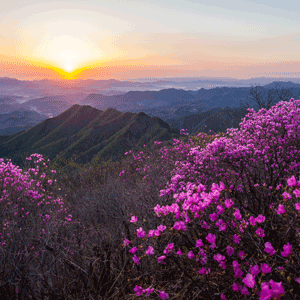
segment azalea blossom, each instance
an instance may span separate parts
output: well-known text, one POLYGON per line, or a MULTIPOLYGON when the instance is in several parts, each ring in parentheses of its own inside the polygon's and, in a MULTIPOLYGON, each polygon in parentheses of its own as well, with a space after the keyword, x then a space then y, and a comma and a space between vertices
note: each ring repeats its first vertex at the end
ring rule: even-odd
POLYGON ((132 216, 130 222, 133 223, 137 222, 137 217, 136 216, 132 216))
POLYGON ((248 287, 253 288, 254 288, 255 282, 255 277, 251 274, 247 274, 245 278, 242 280, 248 287))
POLYGON ((123 245, 125 246, 129 244, 131 242, 129 240, 125 238, 124 240, 124 244, 123 245))
POLYGON ((145 233, 142 228, 141 226, 140 228, 136 230, 137 232, 137 237, 144 238, 145 237, 145 233))
POLYGON ((154 248, 151 246, 149 246, 145 253, 147 253, 145 254, 149 256, 150 255, 154 255, 154 248))
POLYGON ((164 261, 164 259, 167 257, 163 255, 163 256, 158 257, 158 263, 165 264, 166 264, 164 261))

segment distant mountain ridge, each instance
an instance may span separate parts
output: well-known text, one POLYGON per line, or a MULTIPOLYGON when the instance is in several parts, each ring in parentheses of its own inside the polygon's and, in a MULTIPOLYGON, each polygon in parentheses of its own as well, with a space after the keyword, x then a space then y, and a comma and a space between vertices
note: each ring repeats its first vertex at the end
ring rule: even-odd
MULTIPOLYGON (((47 96, 31 99, 21 103, 25 98, 19 95, 17 96, 0 95, 0 113, 10 113, 14 111, 27 110, 34 111, 47 118, 59 115, 75 104, 84 105, 89 105, 95 108, 103 111, 109 108, 113 108, 121 112, 129 112, 133 113, 144 112, 150 117, 158 117, 165 121, 171 126, 179 127, 178 123, 193 131, 200 128, 203 121, 207 119, 204 114, 205 111, 211 121, 214 128, 224 128, 225 124, 234 124, 237 126, 236 122, 226 121, 227 117, 221 113, 219 121, 213 116, 215 108, 226 109, 227 116, 235 115, 242 103, 248 102, 249 98, 250 88, 246 87, 216 87, 218 88, 206 89, 202 88, 196 91, 171 88, 157 91, 130 91, 124 94, 108 96, 97 93, 86 94, 82 91, 78 91, 74 94, 69 94, 47 96), (193 125, 196 122, 191 120, 200 120, 199 126, 193 125), (221 127, 217 124, 219 122, 223 124, 221 127)), ((28 116, 25 124, 21 119, 13 125, 5 125, 5 129, 0 127, 0 135, 12 134, 27 129, 41 122, 28 116)), ((293 87, 292 97, 297 99, 300 92, 300 84, 296 84, 290 81, 286 82, 279 81, 275 81, 267 85, 261 87, 264 94, 279 84, 281 88, 286 88, 293 87)), ((22 82, 7 78, 0 78, 0 82, 8 82, 12 84, 22 84, 22 82)), ((91 80, 87 80, 86 84, 95 85, 97 81, 91 80)), ((42 84, 49 84, 50 80, 43 80, 42 84)), ((109 80, 105 83, 114 82, 116 80, 109 80)), ((84 84, 84 83, 78 80, 78 84, 84 84)), ((35 80, 32 84, 37 84, 35 80)))
POLYGON ((46 119, 46 116, 44 116, 34 111, 25 110, 24 108, 21 108, 17 111, 16 111, 6 114, 0 114, 0 135, 10 135, 23 130, 26 130, 32 127, 46 119))
POLYGON ((217 107, 204 112, 183 117, 172 119, 164 119, 172 128, 181 129, 186 129, 188 133, 193 135, 202 132, 209 133, 210 129, 212 134, 214 132, 226 132, 227 128, 238 128, 242 120, 248 113, 247 109, 241 108, 240 107, 232 108, 227 107, 225 108, 221 108, 217 107))
MULTIPOLYGON (((151 113, 155 115, 155 111, 159 113, 160 109, 169 109, 175 106, 184 110, 192 109, 198 113, 197 109, 206 110, 217 107, 223 108, 228 107, 240 107, 240 102, 246 103, 250 92, 250 87, 216 87, 218 88, 206 89, 202 88, 196 91, 188 91, 181 89, 170 88, 157 91, 130 91, 124 94, 108 96, 103 95, 100 93, 91 93, 86 95, 83 91, 68 95, 55 95, 40 97, 21 103, 17 101, 16 96, 0 96, 0 112, 7 113, 23 108, 27 110, 33 110, 48 117, 57 115, 69 108, 74 104, 86 105, 90 105, 100 110, 104 110, 110 107, 122 111, 141 111, 152 110, 151 113)), ((298 98, 300 91, 300 84, 295 84, 291 82, 283 82, 277 81, 262 87, 263 91, 267 92, 278 83, 285 88, 294 86, 293 97, 298 98)))
POLYGON ((124 154, 127 150, 140 148, 144 145, 147 147, 152 147, 155 140, 165 141, 179 136, 179 130, 174 130, 164 121, 156 117, 150 117, 141 112, 136 114, 127 112, 123 113, 111 108, 101 111, 88 105, 80 105, 76 104, 57 116, 43 121, 29 129, 9 136, 0 136, 0 158, 10 158, 21 166, 24 154, 29 155, 33 153, 39 153, 43 155, 47 155, 52 161, 60 161, 64 163, 73 155, 78 155, 78 162, 85 164, 110 157, 116 159, 124 154))

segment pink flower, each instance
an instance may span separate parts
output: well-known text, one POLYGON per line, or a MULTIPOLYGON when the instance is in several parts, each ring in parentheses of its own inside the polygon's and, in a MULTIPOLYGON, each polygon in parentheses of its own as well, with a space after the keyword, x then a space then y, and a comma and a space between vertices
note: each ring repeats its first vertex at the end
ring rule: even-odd
POLYGON ((245 287, 241 287, 241 294, 245 295, 249 295, 249 292, 247 288, 245 287))
POLYGON ((131 242, 129 240, 125 238, 124 240, 124 244, 123 245, 125 246, 131 242))
POLYGON ((271 267, 269 267, 266 263, 262 263, 261 266, 261 268, 262 272, 266 274, 266 273, 270 273, 271 271, 271 267))
POLYGON ((195 256, 192 251, 189 251, 188 254, 188 258, 191 259, 194 257, 195 257, 195 256))
POLYGON ((167 257, 163 255, 163 256, 158 257, 158 263, 165 264, 166 264, 163 260, 167 257))
POLYGON ((158 226, 157 229, 161 232, 163 232, 166 228, 166 226, 162 225, 158 226))
POLYGON ((300 285, 300 277, 298 278, 295 277, 294 280, 297 281, 300 285))
POLYGON ((240 213, 239 209, 236 209, 234 213, 233 214, 237 220, 241 220, 242 218, 241 214, 240 213))
POLYGON ((250 269, 250 273, 254 275, 255 276, 259 274, 260 270, 259 271, 259 266, 257 265, 253 266, 251 266, 250 269))
POLYGON ((177 221, 179 222, 175 222, 174 226, 172 227, 177 230, 181 230, 185 231, 186 230, 185 223, 182 221, 177 221))
POLYGON ((201 239, 200 239, 196 241, 196 247, 199 247, 203 246, 203 243, 201 239))
POLYGON ((296 179, 294 175, 292 177, 287 180, 287 182, 288 186, 292 187, 297 185, 296 179))
POLYGON ((295 206, 296 210, 300 211, 300 203, 295 203, 295 206))
POLYGON ((237 292, 239 291, 240 287, 237 283, 233 283, 233 290, 237 292))
POLYGON ((155 230, 149 230, 148 237, 153 237, 154 236, 155 230))
POLYGON ((134 289, 134 290, 136 294, 136 296, 138 296, 142 295, 143 291, 142 287, 141 287, 137 285, 136 285, 134 289))
POLYGON ((256 222, 260 223, 264 222, 265 218, 265 216, 262 216, 261 214, 257 217, 256 218, 256 222))
POLYGON ((136 264, 139 265, 139 258, 135 255, 134 255, 133 259, 136 264))
POLYGON ((147 297, 154 291, 154 288, 152 288, 148 287, 148 288, 143 290, 144 293, 146 293, 147 297))
POLYGON ((210 233, 209 233, 206 238, 207 241, 212 244, 215 243, 216 237, 216 236, 210 233))
POLYGON ((297 189, 293 191, 293 193, 298 199, 300 196, 300 190, 298 189, 297 189))
POLYGON ((285 257, 289 256, 292 252, 292 244, 291 246, 288 242, 287 244, 283 246, 284 251, 282 252, 281 253, 282 256, 285 257))
POLYGON ((278 213, 276 214, 281 214, 286 213, 285 208, 282 204, 279 204, 278 209, 276 209, 274 210, 278 213))
POLYGON ((229 208, 235 203, 230 199, 226 199, 224 203, 225 203, 225 207, 228 208, 229 208))
POLYGON ((156 236, 160 236, 161 232, 157 229, 155 230, 154 231, 154 235, 156 236))
POLYGON ((226 268, 226 263, 223 261, 222 260, 219 264, 219 265, 221 268, 226 269, 227 267, 226 268))
POLYGON ((289 193, 285 192, 282 194, 282 195, 285 200, 289 199, 293 198, 292 197, 289 193))
POLYGON ((150 255, 154 255, 154 248, 151 246, 149 246, 145 253, 147 253, 145 254, 149 256, 150 255))
POLYGON ((257 219, 252 216, 250 216, 249 221, 252 226, 255 226, 257 221, 255 220, 257 219))
POLYGON ((234 248, 230 247, 231 246, 227 246, 226 249, 228 255, 231 256, 234 252, 234 248))
POLYGON ((131 252, 133 254, 137 251, 137 247, 134 247, 130 250, 128 251, 131 252))
POLYGON ((239 268, 235 268, 237 269, 234 269, 235 275, 235 279, 238 278, 242 278, 243 274, 243 271, 239 268))
POLYGON ((240 267, 240 265, 235 259, 232 264, 234 269, 235 269, 240 267))
POLYGON ((170 243, 172 244, 168 244, 164 250, 163 252, 166 254, 168 254, 173 251, 174 245, 174 243, 170 243))
POLYGON ((218 261, 216 262, 222 262, 220 261, 225 260, 225 256, 222 256, 222 255, 218 253, 219 254, 214 255, 214 260, 218 261))
POLYGON ((211 220, 212 221, 216 221, 216 219, 217 219, 219 215, 216 213, 212 213, 214 214, 210 214, 209 216, 211 220))
POLYGON ((278 282, 275 282, 271 279, 269 282, 270 285, 272 290, 273 296, 274 297, 278 297, 281 295, 279 294, 284 294, 284 288, 282 286, 282 282, 276 283, 278 282))
POLYGON ((236 244, 240 243, 240 237, 235 234, 234 236, 233 234, 233 239, 234 243, 238 243, 236 244))
POLYGON ((169 296, 169 294, 168 294, 163 291, 158 291, 159 293, 159 297, 162 299, 167 299, 169 296))
POLYGON ((267 242, 265 243, 265 247, 264 251, 268 253, 270 254, 268 255, 274 255, 275 253, 275 251, 273 247, 270 242, 267 242))
POLYGON ((242 280, 245 284, 246 285, 251 288, 254 288, 255 284, 255 279, 253 275, 251 274, 247 274, 245 278, 242 280))
POLYGON ((266 236, 265 235, 264 230, 262 228, 258 227, 256 231, 257 236, 262 237, 266 236))
POLYGON ((261 291, 259 300, 267 300, 271 298, 273 293, 272 292, 269 288, 269 285, 265 282, 261 284, 262 291, 261 291))
POLYGON ((133 223, 137 222, 137 217, 136 216, 132 216, 130 222, 133 223))
POLYGON ((217 210, 219 214, 223 214, 224 212, 224 208, 220 205, 218 205, 217 208, 217 210))
POLYGON ((137 237, 144 238, 145 237, 145 233, 142 228, 141 226, 140 228, 136 230, 137 232, 137 237))
POLYGON ((182 255, 182 254, 180 247, 176 253, 178 256, 182 255))
POLYGON ((206 271, 206 268, 204 267, 202 267, 201 270, 199 268, 198 273, 201 274, 205 274, 203 273, 208 274, 209 274, 211 270, 210 269, 209 267, 206 271))

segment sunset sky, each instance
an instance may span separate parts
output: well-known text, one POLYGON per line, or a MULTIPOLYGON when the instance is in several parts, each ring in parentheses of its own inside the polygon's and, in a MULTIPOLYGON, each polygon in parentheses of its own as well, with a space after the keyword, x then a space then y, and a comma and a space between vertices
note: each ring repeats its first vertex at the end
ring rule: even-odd
POLYGON ((52 79, 66 78, 71 79, 113 79, 122 80, 138 78, 183 77, 229 77, 243 79, 254 77, 298 77, 300 70, 299 58, 300 42, 300 3, 294 1, 258 0, 253 1, 233 0, 165 0, 161 1, 145 0, 87 0, 77 1, 7 0, 0 3, 0 77, 10 77, 23 80, 52 79))

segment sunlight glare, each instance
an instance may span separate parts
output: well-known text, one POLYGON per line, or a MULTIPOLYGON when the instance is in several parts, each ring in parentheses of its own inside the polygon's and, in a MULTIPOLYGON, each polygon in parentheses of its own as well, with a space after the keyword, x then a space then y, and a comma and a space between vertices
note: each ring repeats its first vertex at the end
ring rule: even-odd
POLYGON ((71 50, 64 50, 59 53, 59 56, 62 62, 64 62, 64 69, 68 72, 72 72, 75 68, 75 61, 80 58, 80 54, 78 52, 71 50))
POLYGON ((92 52, 93 52, 90 46, 84 41, 74 37, 70 36, 63 35, 63 36, 56 37, 49 41, 44 49, 45 56, 53 62, 53 63, 67 72, 70 73, 79 68, 86 62, 90 59, 92 52))

